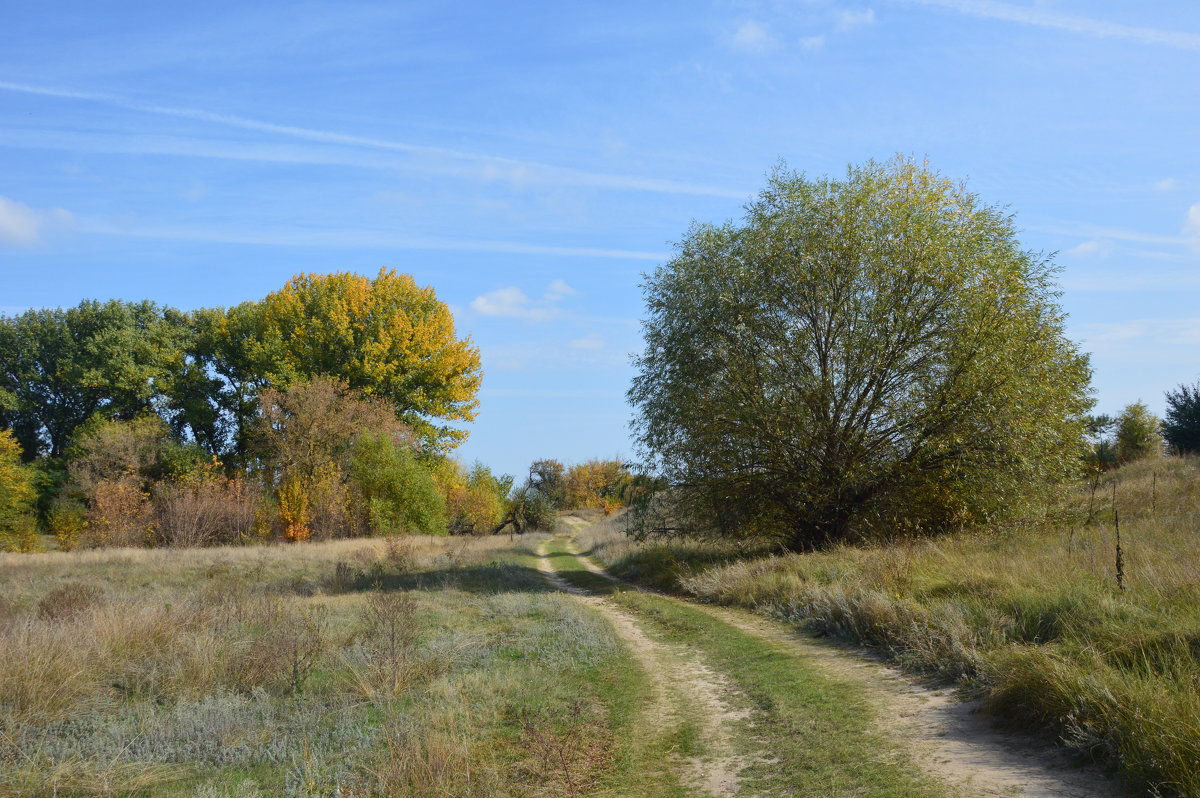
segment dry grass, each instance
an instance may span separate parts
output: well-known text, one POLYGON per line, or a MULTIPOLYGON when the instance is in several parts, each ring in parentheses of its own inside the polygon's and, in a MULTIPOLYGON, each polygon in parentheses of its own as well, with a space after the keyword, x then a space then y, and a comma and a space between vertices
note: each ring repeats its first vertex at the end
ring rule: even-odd
POLYGON ((137 795, 257 796, 530 795, 556 791, 554 774, 529 774, 520 712, 557 717, 575 696, 596 694, 595 680, 621 649, 603 620, 548 587, 527 560, 532 539, 471 539, 426 538, 340 540, 313 544, 180 550, 110 549, 0 557, 0 796, 137 795))
POLYGON ((599 558, 627 577, 650 573, 654 581, 711 601, 748 606, 827 634, 866 643, 908 667, 959 680, 981 696, 995 714, 1024 725, 1035 723, 1055 731, 1067 745, 1116 763, 1131 784, 1169 794, 1200 797, 1200 537, 1194 520, 1200 515, 1200 468, 1195 460, 1169 458, 1133 464, 1087 484, 1049 518, 1029 525, 870 547, 845 547, 822 553, 747 558, 734 550, 692 545, 637 546, 600 527, 586 543, 599 558), (1118 589, 1113 512, 1114 487, 1121 528, 1125 590, 1118 589))

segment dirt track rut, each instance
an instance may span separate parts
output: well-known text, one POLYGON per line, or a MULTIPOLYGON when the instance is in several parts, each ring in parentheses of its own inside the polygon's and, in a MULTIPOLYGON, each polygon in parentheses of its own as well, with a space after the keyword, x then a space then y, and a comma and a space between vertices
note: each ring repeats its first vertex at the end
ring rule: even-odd
MULTIPOLYGON (((1117 798, 1128 795, 1095 768, 1078 768, 1062 750, 1024 735, 1009 735, 994 729, 973 703, 958 700, 951 691, 926 687, 895 669, 834 643, 818 640, 782 624, 745 611, 688 602, 692 606, 719 618, 735 627, 802 656, 827 675, 852 681, 872 697, 872 703, 880 708, 878 716, 888 732, 905 741, 915 761, 927 772, 949 786, 952 794, 964 798, 996 798, 1000 796, 1032 798, 1117 798)), ((622 622, 637 628, 636 619, 556 577, 548 575, 557 585, 625 617, 622 622)), ((583 554, 571 551, 589 571, 617 583, 637 588, 614 577, 583 554)), ((722 683, 721 677, 704 668, 704 680, 713 687, 722 683)), ((733 795, 737 790, 736 777, 729 782, 726 791, 712 794, 733 795)), ((672 656, 687 656, 676 651, 672 656)), ((547 558, 540 560, 549 568, 547 558)))

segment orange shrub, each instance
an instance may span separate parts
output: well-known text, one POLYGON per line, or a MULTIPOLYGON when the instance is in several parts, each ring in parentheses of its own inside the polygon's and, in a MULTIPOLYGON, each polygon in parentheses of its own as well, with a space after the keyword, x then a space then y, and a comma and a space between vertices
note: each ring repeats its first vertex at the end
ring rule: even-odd
POLYGON ((95 485, 87 518, 88 533, 86 537, 88 543, 93 546, 144 546, 153 541, 153 510, 148 494, 142 491, 139 479, 131 475, 124 475, 118 478, 101 480, 95 485))

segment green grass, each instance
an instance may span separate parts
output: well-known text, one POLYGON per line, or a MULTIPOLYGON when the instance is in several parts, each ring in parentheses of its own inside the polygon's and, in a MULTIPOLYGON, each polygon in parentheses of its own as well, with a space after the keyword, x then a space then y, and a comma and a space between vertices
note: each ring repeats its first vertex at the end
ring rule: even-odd
POLYGON ((798 555, 763 555, 707 542, 637 544, 601 524, 581 535, 582 545, 618 574, 712 602, 745 607, 823 634, 867 644, 907 668, 955 679, 981 697, 1000 722, 1047 730, 1080 754, 1114 763, 1130 786, 1167 795, 1200 797, 1200 556, 1195 520, 1200 514, 1200 471, 1195 460, 1167 458, 1128 465, 1079 490, 1040 520, 1021 525, 798 555), (1126 590, 1119 590, 1115 579, 1114 484, 1122 534, 1126 590))
MULTIPOLYGON (((748 790, 773 794, 822 796, 836 795, 892 798, 945 795, 941 787, 920 773, 894 741, 877 731, 876 710, 852 683, 825 676, 798 651, 746 632, 703 610, 672 598, 648 594, 620 585, 586 570, 580 559, 569 552, 562 538, 548 543, 549 559, 564 578, 578 586, 606 596, 637 617, 664 639, 701 653, 706 663, 728 678, 750 700, 755 711, 755 724, 741 731, 742 736, 763 741, 772 761, 752 764, 743 774, 748 790)), ((754 741, 746 738, 742 744, 753 747, 754 741)))

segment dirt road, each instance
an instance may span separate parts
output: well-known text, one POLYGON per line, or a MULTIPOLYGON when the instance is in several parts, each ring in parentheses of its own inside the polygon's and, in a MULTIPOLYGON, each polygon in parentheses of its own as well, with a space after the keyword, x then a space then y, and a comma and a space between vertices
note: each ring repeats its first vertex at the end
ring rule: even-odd
MULTIPOLYGON (((898 790, 888 795, 1023 796, 1030 798, 1116 798, 1124 794, 1097 770, 1077 768, 1054 746, 994 730, 969 704, 960 701, 949 691, 930 688, 851 649, 815 639, 789 627, 745 611, 703 605, 655 595, 655 600, 670 603, 720 622, 714 629, 736 630, 758 641, 759 656, 789 658, 828 679, 849 685, 874 708, 872 728, 894 748, 893 758, 901 758, 935 785, 918 791, 898 790)), ((558 541, 553 556, 545 543, 539 551, 539 565, 551 582, 606 616, 653 682, 655 698, 644 710, 647 720, 643 726, 667 733, 683 724, 692 724, 696 737, 695 752, 669 763, 683 782, 699 794, 716 796, 796 794, 771 787, 771 779, 746 779, 746 772, 796 766, 780 759, 762 730, 771 724, 744 689, 746 674, 722 670, 698 649, 667 640, 645 618, 624 608, 603 586, 619 586, 621 591, 642 592, 607 573, 566 541, 558 541)), ((872 794, 847 788, 846 794, 872 794)))

